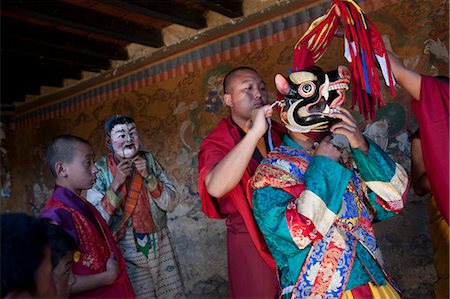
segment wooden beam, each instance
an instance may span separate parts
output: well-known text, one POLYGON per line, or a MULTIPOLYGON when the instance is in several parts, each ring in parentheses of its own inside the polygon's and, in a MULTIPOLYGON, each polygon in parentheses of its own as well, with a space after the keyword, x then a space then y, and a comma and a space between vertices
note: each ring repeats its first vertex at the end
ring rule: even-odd
POLYGON ((64 78, 77 79, 77 80, 82 79, 82 73, 83 68, 75 65, 71 62, 63 63, 65 62, 48 61, 41 59, 37 57, 26 56, 7 51, 2 51, 1 56, 1 64, 2 70, 8 70, 20 69, 25 70, 28 68, 34 70, 49 72, 59 74, 64 78))
POLYGON ((165 21, 196 29, 206 28, 206 19, 200 11, 199 11, 172 0, 161 1, 134 1, 112 0, 100 0, 98 1, 110 5, 117 6, 132 12, 165 21))
POLYGON ((16 89, 10 89, 6 90, 2 88, 0 93, 1 95, 1 99, 0 104, 2 105, 0 106, 13 104, 15 102, 24 102, 26 93, 24 91, 16 89))
POLYGON ((113 38, 145 45, 158 48, 163 46, 163 39, 161 31, 151 27, 145 27, 140 24, 122 19, 92 10, 60 1, 12 1, 3 4, 3 9, 13 10, 20 14, 30 16, 61 25, 77 28, 87 32, 93 32, 113 38))
POLYGON ((243 16, 242 5, 242 0, 236 0, 230 1, 224 0, 220 1, 208 0, 189 0, 200 5, 205 8, 226 16, 230 18, 242 17, 243 16))
POLYGON ((1 19, 2 33, 2 37, 10 38, 13 41, 27 42, 31 48, 35 48, 38 46, 45 46, 58 49, 65 50, 72 52, 76 52, 84 54, 113 60, 126 60, 129 58, 127 50, 123 47, 119 45, 95 40, 64 32, 57 30, 52 30, 42 26, 19 21, 8 17, 2 16, 1 19))
POLYGON ((111 64, 109 59, 105 58, 101 58, 76 52, 57 49, 45 46, 41 46, 34 48, 29 47, 28 43, 20 41, 12 41, 8 38, 2 38, 2 42, 1 46, 2 50, 6 49, 24 56, 37 57, 41 60, 52 61, 58 61, 76 64, 77 65, 84 69, 88 69, 105 70, 110 68, 111 64))

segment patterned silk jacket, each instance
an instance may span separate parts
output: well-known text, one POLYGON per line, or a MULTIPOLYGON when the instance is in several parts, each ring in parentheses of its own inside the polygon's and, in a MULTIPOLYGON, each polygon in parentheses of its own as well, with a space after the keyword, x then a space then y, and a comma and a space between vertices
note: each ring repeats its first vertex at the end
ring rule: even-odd
POLYGON ((304 150, 286 135, 282 145, 269 153, 268 157, 262 161, 250 183, 255 190, 253 196, 253 210, 255 218, 265 238, 278 267, 284 298, 340 298, 346 290, 369 283, 380 286, 393 283, 383 268, 382 256, 375 238, 372 222, 380 221, 395 215, 403 208, 409 184, 407 173, 401 166, 393 162, 376 144, 369 140, 369 150, 368 157, 355 148, 342 164, 322 156, 314 156, 314 150, 304 150))

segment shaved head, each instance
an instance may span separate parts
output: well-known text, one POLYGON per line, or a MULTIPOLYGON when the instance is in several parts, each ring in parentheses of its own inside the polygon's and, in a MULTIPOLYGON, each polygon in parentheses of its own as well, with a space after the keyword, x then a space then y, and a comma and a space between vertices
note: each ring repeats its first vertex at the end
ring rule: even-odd
POLYGON ((224 76, 223 87, 224 93, 229 93, 229 87, 230 83, 236 74, 241 71, 251 71, 256 73, 257 74, 258 74, 256 70, 250 67, 245 67, 239 67, 234 69, 227 73, 225 77, 224 76))
POLYGON ((56 177, 55 166, 56 162, 60 161, 63 162, 70 163, 73 159, 75 151, 75 144, 86 144, 90 145, 88 141, 80 137, 72 135, 61 135, 54 138, 49 144, 47 150, 47 162, 51 172, 54 177, 56 177))

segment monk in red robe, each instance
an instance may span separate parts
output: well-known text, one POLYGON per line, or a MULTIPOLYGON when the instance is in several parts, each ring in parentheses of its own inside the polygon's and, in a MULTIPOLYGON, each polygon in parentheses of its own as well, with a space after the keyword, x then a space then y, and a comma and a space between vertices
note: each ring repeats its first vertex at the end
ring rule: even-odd
POLYGON ((72 288, 71 297, 88 298, 135 298, 133 288, 126 272, 125 261, 118 246, 114 240, 110 230, 100 213, 85 199, 81 195, 82 190, 90 189, 96 180, 97 169, 94 163, 94 153, 92 148, 86 140, 75 136, 63 135, 54 139, 48 147, 47 158, 50 169, 56 180, 55 190, 41 213, 40 217, 45 218, 60 226, 73 237, 79 247, 74 255, 74 259, 72 268, 75 275, 76 281, 72 288))
POLYGON ((254 220, 251 208, 251 193, 247 192, 249 180, 254 173, 259 163, 266 155, 270 149, 270 145, 277 146, 281 143, 281 139, 284 129, 279 124, 266 120, 272 116, 272 110, 267 103, 267 93, 264 81, 255 70, 247 67, 240 67, 229 72, 224 79, 224 102, 230 109, 231 115, 223 119, 211 133, 203 141, 198 157, 199 181, 198 187, 202 204, 202 210, 209 218, 226 219, 227 231, 228 276, 229 294, 230 298, 275 298, 279 291, 274 262, 268 250, 263 237, 254 220))
POLYGON ((449 298, 449 292, 449 213, 449 117, 449 82, 448 77, 434 77, 422 75, 404 66, 400 60, 390 53, 390 58, 394 75, 398 82, 412 97, 411 106, 418 122, 420 131, 419 149, 413 140, 411 153, 412 171, 412 179, 415 193, 422 196, 431 190, 432 196, 429 203, 430 229, 434 255, 434 262, 438 278, 434 285, 436 298, 449 298), (414 156, 414 152, 420 152, 420 159, 414 156))

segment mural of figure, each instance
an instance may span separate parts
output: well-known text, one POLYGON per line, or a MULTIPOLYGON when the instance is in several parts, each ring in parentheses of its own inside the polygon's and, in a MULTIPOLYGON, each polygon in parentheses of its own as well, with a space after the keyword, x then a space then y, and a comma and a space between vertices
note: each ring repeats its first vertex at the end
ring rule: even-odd
POLYGON ((184 290, 174 249, 172 245, 167 227, 167 211, 171 211, 177 203, 176 198, 176 188, 169 179, 161 166, 151 153, 142 151, 143 145, 134 120, 130 117, 119 115, 113 115, 105 122, 104 131, 110 153, 95 162, 98 169, 96 184, 87 191, 87 198, 100 212, 107 221, 115 238, 123 252, 129 276, 136 294, 137 298, 184 298, 184 290))

